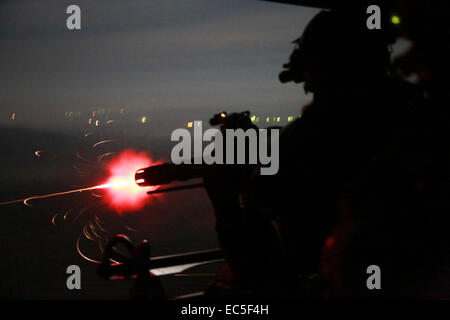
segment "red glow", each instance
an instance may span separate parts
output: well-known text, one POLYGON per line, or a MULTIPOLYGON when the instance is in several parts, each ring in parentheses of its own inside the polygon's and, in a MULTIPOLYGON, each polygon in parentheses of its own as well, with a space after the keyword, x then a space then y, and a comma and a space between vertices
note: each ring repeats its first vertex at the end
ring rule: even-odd
POLYGON ((111 208, 120 214, 126 212, 138 210, 145 206, 151 198, 146 192, 157 189, 159 187, 141 187, 136 184, 135 179, 135 174, 138 169, 144 168, 155 164, 149 156, 144 152, 137 152, 133 150, 125 150, 108 163, 108 168, 109 178, 102 184, 97 186, 98 189, 105 189, 104 202, 111 208))
POLYGON ((331 236, 329 238, 328 236, 325 240, 325 244, 327 248, 328 248, 332 247, 335 243, 335 238, 331 236))

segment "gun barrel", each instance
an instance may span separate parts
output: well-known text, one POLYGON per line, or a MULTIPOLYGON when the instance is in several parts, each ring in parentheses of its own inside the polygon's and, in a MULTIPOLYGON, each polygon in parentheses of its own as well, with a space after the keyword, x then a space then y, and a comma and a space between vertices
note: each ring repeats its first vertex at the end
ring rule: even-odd
POLYGON ((138 185, 142 187, 151 186, 155 186, 167 184, 171 183, 175 181, 184 181, 196 178, 201 178, 207 165, 199 165, 183 164, 177 165, 169 163, 163 163, 165 164, 156 165, 145 168, 139 169, 135 174, 135 180, 138 185))

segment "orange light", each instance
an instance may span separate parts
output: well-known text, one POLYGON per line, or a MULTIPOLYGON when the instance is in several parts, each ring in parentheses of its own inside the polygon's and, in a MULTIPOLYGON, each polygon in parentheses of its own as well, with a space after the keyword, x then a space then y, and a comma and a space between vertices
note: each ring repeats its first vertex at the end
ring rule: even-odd
POLYGON ((147 191, 157 190, 158 186, 143 188, 136 184, 135 177, 136 171, 144 167, 148 167, 154 164, 151 158, 146 153, 142 152, 139 153, 133 150, 126 150, 121 153, 108 164, 108 169, 110 176, 104 184, 99 186, 105 188, 106 192, 105 196, 102 198, 106 204, 120 214, 127 211, 134 211, 143 208, 150 198, 147 194, 147 191))

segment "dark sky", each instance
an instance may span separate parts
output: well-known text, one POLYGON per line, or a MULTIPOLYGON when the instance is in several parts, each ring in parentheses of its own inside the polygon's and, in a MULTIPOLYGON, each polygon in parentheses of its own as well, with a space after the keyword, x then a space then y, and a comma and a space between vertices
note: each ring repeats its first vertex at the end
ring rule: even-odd
POLYGON ((26 117, 30 126, 46 127, 68 111, 88 112, 98 108, 125 108, 130 113, 146 113, 159 118, 174 119, 188 114, 209 116, 222 110, 241 111, 248 109, 256 113, 298 113, 306 98, 300 85, 280 85, 277 77, 282 65, 286 62, 292 49, 291 41, 299 36, 305 25, 318 10, 254 0, 159 0, 145 1, 133 0, 63 1, 41 0, 21 1, 13 0, 0 2, 0 117, 0 125, 11 123, 11 114, 15 112, 17 118, 26 117), (82 7, 81 31, 69 31, 66 27, 66 7, 74 3, 82 7))

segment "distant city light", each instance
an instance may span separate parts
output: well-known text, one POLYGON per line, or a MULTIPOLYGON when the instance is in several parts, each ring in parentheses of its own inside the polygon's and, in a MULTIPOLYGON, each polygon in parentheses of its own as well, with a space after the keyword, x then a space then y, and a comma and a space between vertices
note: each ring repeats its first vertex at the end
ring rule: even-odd
MULTIPOLYGON (((87 121, 89 125, 101 126, 101 122, 105 125, 111 124, 118 121, 122 121, 126 120, 123 115, 118 119, 113 119, 120 113, 124 114, 124 108, 116 109, 98 109, 94 111, 89 111, 87 114, 79 111, 65 111, 64 114, 67 119, 74 122, 79 118, 83 124, 87 121)), ((267 115, 261 116, 261 122, 269 125, 272 123, 287 124, 294 121, 302 116, 302 114, 284 115, 267 115)), ((149 123, 151 119, 148 115, 144 115, 135 115, 135 120, 129 119, 131 120, 143 124, 149 123)), ((187 128, 201 127, 201 122, 196 123, 193 121, 187 121, 186 124, 187 128)), ((252 114, 249 119, 253 123, 258 125, 260 118, 256 114, 252 114)), ((224 111, 218 114, 220 118, 227 117, 227 115, 224 111)), ((12 120, 16 120, 16 113, 11 113, 10 116, 12 120)))

